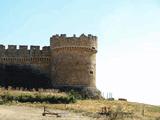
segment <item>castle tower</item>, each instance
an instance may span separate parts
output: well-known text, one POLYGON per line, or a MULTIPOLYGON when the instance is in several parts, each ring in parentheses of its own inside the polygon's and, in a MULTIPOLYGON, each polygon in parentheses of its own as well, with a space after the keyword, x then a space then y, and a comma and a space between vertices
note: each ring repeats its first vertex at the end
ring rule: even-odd
POLYGON ((68 37, 64 34, 59 35, 55 35, 50 38, 51 56, 51 77, 52 83, 54 87, 80 87, 96 87, 95 83, 96 81, 96 63, 97 43, 97 37, 90 34, 87 36, 83 34, 78 37, 77 38, 74 34, 73 37, 68 37))

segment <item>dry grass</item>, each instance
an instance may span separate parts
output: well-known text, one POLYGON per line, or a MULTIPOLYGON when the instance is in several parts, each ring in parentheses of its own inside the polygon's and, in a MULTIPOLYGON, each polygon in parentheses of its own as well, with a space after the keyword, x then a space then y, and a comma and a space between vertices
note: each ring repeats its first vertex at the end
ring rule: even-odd
POLYGON ((16 103, 16 105, 24 106, 37 107, 43 108, 41 107, 46 106, 47 108, 54 109, 67 110, 71 110, 77 112, 83 112, 91 114, 93 114, 101 112, 101 108, 105 106, 110 107, 111 107, 112 110, 115 111, 120 107, 122 108, 121 111, 131 113, 133 113, 134 117, 136 117, 136 120, 153 120, 151 119, 156 120, 156 118, 160 117, 160 107, 156 106, 149 105, 137 103, 126 102, 122 101, 116 101, 98 100, 79 100, 75 103, 71 104, 45 104, 47 103, 42 104, 38 103, 34 104, 26 103, 16 103), (142 112, 144 109, 144 115, 142 112))
POLYGON ((64 96, 64 97, 68 95, 64 92, 60 92, 57 90, 49 90, 43 91, 45 90, 41 89, 38 91, 32 90, 34 91, 21 90, 17 90, 9 89, 7 90, 3 88, 0 88, 0 95, 2 95, 6 93, 14 95, 29 94, 31 95, 36 94, 46 95, 59 96, 64 96))
MULTIPOLYGON (((75 103, 69 104, 56 104, 38 103, 33 103, 35 104, 29 103, 10 103, 12 104, 20 106, 40 107, 42 108, 44 106, 45 106, 51 109, 69 110, 71 110, 77 112, 81 112, 90 113, 94 114, 100 112, 102 107, 107 106, 105 107, 109 107, 113 110, 111 111, 115 111, 119 108, 121 108, 121 111, 131 113, 133 113, 137 118, 134 119, 139 120, 158 120, 159 117, 160 119, 160 107, 151 105, 136 103, 129 102, 123 101, 119 101, 113 100, 115 101, 101 100, 79 100, 75 103)), ((68 95, 66 93, 49 91, 45 92, 43 91, 39 92, 33 91, 34 92, 27 91, 9 90, 0 89, 0 94, 3 94, 4 92, 8 92, 11 94, 20 94, 24 93, 31 94, 38 94, 36 93, 45 94, 51 94, 57 96, 64 96, 68 95)))

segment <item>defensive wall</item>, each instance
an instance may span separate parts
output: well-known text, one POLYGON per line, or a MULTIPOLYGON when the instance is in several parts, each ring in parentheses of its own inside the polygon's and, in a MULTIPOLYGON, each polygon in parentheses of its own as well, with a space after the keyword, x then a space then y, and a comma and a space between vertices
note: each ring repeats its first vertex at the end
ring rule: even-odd
MULTIPOLYGON (((16 72, 12 73, 12 76, 16 76, 16 77, 19 81, 24 77, 29 76, 29 74, 28 73, 23 71, 23 68, 25 68, 25 71, 35 71, 32 73, 41 73, 45 74, 47 81, 49 80, 48 84, 51 84, 52 87, 62 87, 66 86, 77 87, 95 87, 96 79, 96 64, 97 42, 97 37, 90 34, 86 36, 86 35, 83 34, 78 37, 77 38, 75 34, 71 37, 68 37, 64 34, 59 35, 57 34, 58 35, 53 35, 50 39, 50 46, 45 46, 40 49, 40 46, 33 46, 33 45, 28 48, 28 46, 24 45, 20 45, 19 48, 15 45, 8 45, 8 49, 7 47, 6 49, 4 45, 0 45, 0 67, 1 71, 5 71, 4 72, 0 72, 0 75, 4 76, 4 73, 8 76, 7 69, 6 71, 7 66, 11 66, 18 70, 18 75, 16 72), (21 76, 21 78, 17 77, 21 76), (17 66, 19 67, 14 67, 17 66)), ((36 84, 41 83, 43 84, 43 80, 38 77, 35 78, 41 80, 36 80, 36 84)), ((26 81, 32 77, 28 77, 27 80, 25 78, 24 83, 26 81)), ((4 81, 6 81, 6 77, 3 77, 4 81)), ((2 84, 6 84, 5 82, 2 84)), ((29 84, 32 84, 32 80, 31 83, 29 84)), ((8 78, 11 79, 13 78, 8 78)))
POLYGON ((7 65, 11 64, 14 65, 12 64, 25 65, 32 65, 34 68, 34 66, 49 74, 50 68, 49 69, 50 61, 50 47, 48 46, 44 46, 41 51, 40 48, 40 46, 30 46, 30 49, 28 49, 28 46, 22 45, 19 46, 19 49, 17 49, 17 45, 8 45, 8 46, 7 50, 4 45, 0 45, 0 64, 9 64, 7 65))

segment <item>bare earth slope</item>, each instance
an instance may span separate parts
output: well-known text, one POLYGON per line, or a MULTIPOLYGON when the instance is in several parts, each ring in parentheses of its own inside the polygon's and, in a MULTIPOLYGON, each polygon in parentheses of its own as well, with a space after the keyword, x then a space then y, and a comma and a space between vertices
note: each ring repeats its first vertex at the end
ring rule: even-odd
POLYGON ((141 108, 142 104, 134 103, 122 102, 106 102, 100 103, 101 101, 97 102, 97 101, 86 100, 88 101, 83 100, 85 101, 80 101, 74 104, 68 104, 66 110, 63 107, 65 106, 61 104, 45 104, 45 105, 50 112, 59 113, 59 115, 62 117, 58 117, 54 115, 50 115, 42 116, 43 110, 43 105, 41 104, 19 104, 21 105, 15 104, 10 105, 8 104, 0 105, 0 120, 160 120, 160 107, 157 106, 145 105, 145 107, 143 115, 142 114, 141 108), (124 111, 128 111, 131 107, 133 107, 132 112, 133 110, 133 116, 129 117, 122 117, 120 113, 115 119, 112 115, 111 117, 103 115, 102 116, 97 114, 97 112, 101 109, 96 109, 98 105, 98 108, 100 108, 100 106, 104 105, 108 106, 109 104, 112 105, 113 108, 120 104, 118 103, 122 104, 123 103, 123 108, 126 108, 120 112, 124 111), (84 112, 76 112, 76 109, 82 111, 84 112))
POLYGON ((90 120, 94 118, 88 118, 90 117, 83 116, 80 114, 75 113, 61 110, 53 110, 53 109, 49 111, 60 113, 61 115, 61 117, 57 117, 53 115, 50 115, 42 116, 43 110, 43 108, 28 107, 24 106, 16 106, 0 105, 0 120, 90 120))

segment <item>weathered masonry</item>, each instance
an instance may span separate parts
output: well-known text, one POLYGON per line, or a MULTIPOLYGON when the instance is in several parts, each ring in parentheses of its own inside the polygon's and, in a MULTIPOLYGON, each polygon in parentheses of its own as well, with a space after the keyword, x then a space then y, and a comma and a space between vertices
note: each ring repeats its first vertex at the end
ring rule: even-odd
POLYGON ((97 37, 90 34, 87 36, 83 34, 78 37, 74 35, 72 37, 68 37, 64 34, 59 35, 53 35, 50 39, 50 46, 45 46, 40 49, 40 46, 30 46, 30 49, 28 49, 28 46, 20 45, 18 49, 16 45, 8 45, 7 50, 4 45, 0 45, 0 85, 5 86, 23 87, 30 88, 34 87, 38 88, 57 87, 95 87, 96 69, 96 64, 97 42, 97 37))

